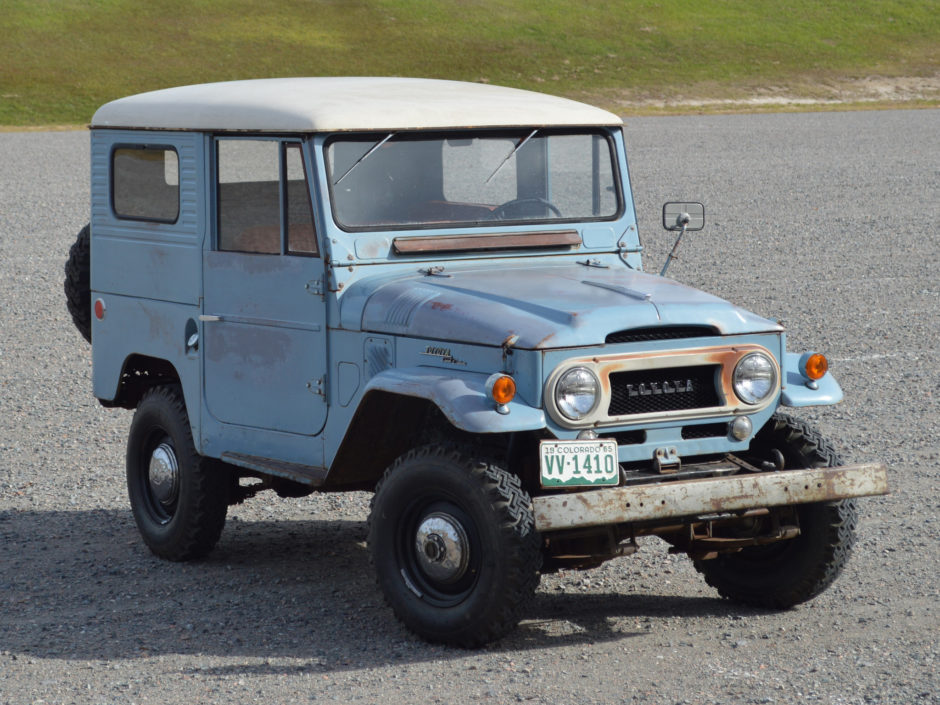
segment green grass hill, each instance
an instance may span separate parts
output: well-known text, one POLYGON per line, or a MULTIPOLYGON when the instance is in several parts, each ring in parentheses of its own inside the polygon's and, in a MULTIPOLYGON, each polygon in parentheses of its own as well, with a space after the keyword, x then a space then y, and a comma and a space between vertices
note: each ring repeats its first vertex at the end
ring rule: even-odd
POLYGON ((744 102, 752 106, 807 101, 904 99, 913 104, 940 105, 940 0, 628 0, 621 2, 540 0, 269 0, 265 3, 238 0, 3 0, 0 22, 0 125, 85 124, 100 104, 124 95, 176 85, 243 78, 310 75, 392 75, 436 77, 504 84, 585 99, 620 112, 715 108, 744 102))

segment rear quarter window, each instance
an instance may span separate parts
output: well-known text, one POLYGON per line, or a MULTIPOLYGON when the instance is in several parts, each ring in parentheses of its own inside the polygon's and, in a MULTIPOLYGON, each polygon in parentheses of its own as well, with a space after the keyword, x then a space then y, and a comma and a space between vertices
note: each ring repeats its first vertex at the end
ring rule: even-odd
POLYGON ((151 146, 119 146, 113 150, 111 160, 111 187, 113 211, 119 218, 170 223, 176 222, 179 216, 179 159, 175 150, 169 147, 151 146))

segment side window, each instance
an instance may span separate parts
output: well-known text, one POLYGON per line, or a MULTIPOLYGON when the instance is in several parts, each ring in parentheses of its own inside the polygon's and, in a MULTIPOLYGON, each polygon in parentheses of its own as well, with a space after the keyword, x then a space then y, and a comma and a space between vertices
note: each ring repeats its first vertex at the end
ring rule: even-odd
POLYGON ((173 223, 177 221, 179 214, 179 176, 178 155, 172 148, 155 146, 126 146, 117 148, 112 152, 111 165, 112 206, 118 218, 173 223))
POLYGON ((288 253, 316 255, 317 251, 309 193, 300 145, 271 140, 219 139, 217 143, 218 244, 220 250, 280 255, 285 233, 288 253))
POLYGON ((277 254, 281 253, 278 142, 254 140, 219 140, 217 144, 218 174, 218 224, 219 250, 277 254))
POLYGON ((299 144, 289 143, 284 145, 286 170, 287 234, 288 253, 314 255, 318 254, 310 196, 301 148, 299 144))

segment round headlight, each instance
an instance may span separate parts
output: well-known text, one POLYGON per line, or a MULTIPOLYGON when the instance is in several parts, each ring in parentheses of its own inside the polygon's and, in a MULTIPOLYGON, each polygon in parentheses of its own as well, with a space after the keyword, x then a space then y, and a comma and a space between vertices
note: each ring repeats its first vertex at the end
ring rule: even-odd
POLYGON ((775 365, 771 359, 763 353, 755 352, 747 355, 738 362, 733 374, 733 385, 736 395, 744 402, 752 405, 760 403, 775 391, 777 382, 775 365))
POLYGON ((591 371, 582 367, 576 367, 564 373, 558 380, 555 386, 554 397, 557 409, 567 418, 576 421, 582 419, 593 411, 598 399, 599 382, 591 371))

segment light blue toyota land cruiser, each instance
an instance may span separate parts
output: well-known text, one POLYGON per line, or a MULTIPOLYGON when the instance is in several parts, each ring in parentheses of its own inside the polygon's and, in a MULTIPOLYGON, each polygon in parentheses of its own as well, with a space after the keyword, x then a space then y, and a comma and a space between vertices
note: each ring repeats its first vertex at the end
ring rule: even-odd
MULTIPOLYGON (((91 219, 71 249, 64 282, 69 309, 81 333, 93 343, 93 392, 103 405, 136 409, 127 442, 126 471, 131 508, 146 545, 160 557, 181 561, 207 554, 221 536, 228 506, 267 489, 285 497, 346 490, 373 490, 367 539, 379 585, 404 625, 427 640, 474 647, 501 637, 517 624, 544 571, 590 567, 637 550, 637 537, 655 534, 689 557, 722 597, 782 609, 815 597, 839 575, 854 541, 857 497, 887 492, 884 465, 843 465, 829 441, 779 408, 837 403, 843 395, 821 354, 787 352, 782 326, 658 274, 644 273, 620 119, 607 111, 556 97, 480 84, 397 78, 313 78, 257 80, 181 87, 123 98, 101 107, 91 122, 91 219)), ((664 226, 678 235, 705 225, 702 204, 681 201, 664 206, 664 226)))

